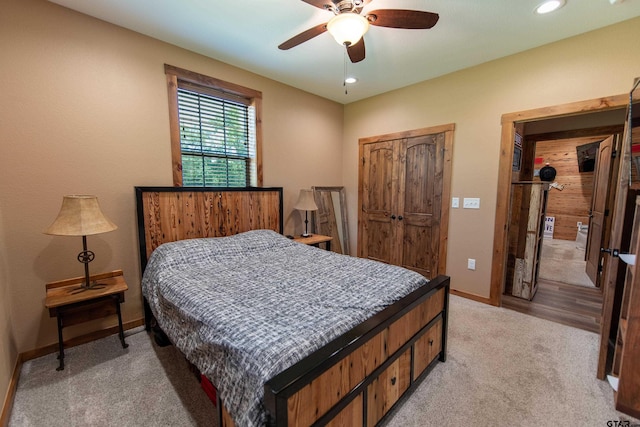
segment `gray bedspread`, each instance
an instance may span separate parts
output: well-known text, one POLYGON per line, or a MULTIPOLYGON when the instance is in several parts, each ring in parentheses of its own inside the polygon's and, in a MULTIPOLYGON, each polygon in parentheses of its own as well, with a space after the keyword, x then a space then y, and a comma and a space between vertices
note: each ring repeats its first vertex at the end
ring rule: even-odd
POLYGON ((218 387, 221 399, 238 427, 264 425, 267 416, 262 403, 264 383, 275 375, 427 282, 423 276, 410 270, 368 260, 342 255, 297 243, 272 231, 256 230, 228 237, 186 240, 162 245, 153 252, 146 267, 142 282, 142 289, 160 326, 178 349, 218 387))

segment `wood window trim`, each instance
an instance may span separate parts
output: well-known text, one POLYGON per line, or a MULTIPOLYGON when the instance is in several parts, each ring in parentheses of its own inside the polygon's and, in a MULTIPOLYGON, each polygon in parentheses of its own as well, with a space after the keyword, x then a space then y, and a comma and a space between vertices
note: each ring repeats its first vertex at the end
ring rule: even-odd
POLYGON ((262 160, 262 144, 263 134, 261 125, 262 119, 262 92, 194 72, 166 64, 164 65, 167 84, 169 109, 171 150, 172 156, 172 169, 173 185, 179 187, 183 185, 182 168, 182 158, 180 144, 180 133, 178 113, 178 87, 179 81, 206 87, 225 94, 229 94, 231 99, 238 97, 249 100, 248 105, 253 106, 255 110, 256 156, 252 161, 256 163, 256 179, 258 188, 263 185, 262 160))

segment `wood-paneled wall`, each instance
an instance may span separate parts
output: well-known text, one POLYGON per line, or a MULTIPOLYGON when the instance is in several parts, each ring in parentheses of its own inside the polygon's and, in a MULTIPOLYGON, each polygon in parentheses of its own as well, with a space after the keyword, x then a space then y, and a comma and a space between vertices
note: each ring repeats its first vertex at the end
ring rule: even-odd
POLYGON ((542 161, 535 165, 536 170, 548 163, 555 168, 557 173, 554 181, 565 187, 562 191, 551 187, 549 192, 546 213, 547 217, 555 217, 554 239, 575 240, 577 235, 577 221, 588 225, 593 189, 594 172, 579 172, 576 147, 580 145, 603 140, 603 137, 576 138, 547 141, 540 141, 536 142, 535 158, 542 161))

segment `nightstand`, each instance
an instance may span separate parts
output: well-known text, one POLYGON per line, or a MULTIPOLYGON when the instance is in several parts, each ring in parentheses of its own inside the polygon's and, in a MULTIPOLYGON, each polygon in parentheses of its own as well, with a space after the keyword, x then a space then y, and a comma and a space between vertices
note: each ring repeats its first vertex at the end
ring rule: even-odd
POLYGON ((103 287, 94 289, 78 290, 85 278, 81 277, 48 283, 46 285, 46 294, 45 307, 49 309, 50 317, 57 317, 59 356, 59 366, 57 370, 64 370, 64 347, 62 331, 64 327, 116 314, 118 318, 120 340, 123 348, 129 347, 125 342, 120 305, 124 300, 124 292, 129 289, 124 279, 122 269, 110 272, 91 276, 91 281, 95 281, 103 287))
POLYGON ((324 243, 327 251, 331 251, 331 243, 332 237, 318 234, 313 234, 307 237, 299 236, 292 239, 297 242, 313 246, 318 247, 320 243, 324 243))

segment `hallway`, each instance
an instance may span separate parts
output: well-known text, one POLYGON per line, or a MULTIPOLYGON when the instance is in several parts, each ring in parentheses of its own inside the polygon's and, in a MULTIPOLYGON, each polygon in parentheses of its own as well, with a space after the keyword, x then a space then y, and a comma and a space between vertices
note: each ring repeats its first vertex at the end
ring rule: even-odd
POLYGON ((594 287, 590 288, 562 283, 539 278, 537 291, 532 301, 527 300, 507 295, 502 295, 502 306, 520 312, 592 332, 599 333, 600 329, 600 320, 602 305, 602 294, 600 289, 594 287))
POLYGON ((602 304, 602 293, 600 289, 595 287, 585 272, 584 248, 581 242, 557 239, 545 238, 542 242, 542 246, 538 279, 538 289, 532 301, 527 300, 503 294, 503 307, 585 330, 599 333, 602 304))
POLYGON ((538 278, 550 281, 592 288, 596 287, 586 273, 585 249, 583 245, 576 241, 548 238, 543 238, 542 243, 541 256, 539 261, 540 265, 538 274, 538 278))

